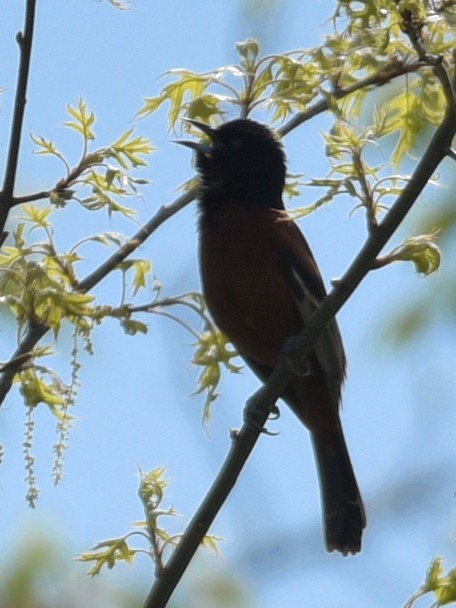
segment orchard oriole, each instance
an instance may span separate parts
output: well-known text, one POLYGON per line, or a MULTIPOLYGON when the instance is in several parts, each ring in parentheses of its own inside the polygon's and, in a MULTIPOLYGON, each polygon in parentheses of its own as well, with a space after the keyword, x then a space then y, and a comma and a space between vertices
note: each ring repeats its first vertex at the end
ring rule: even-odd
MULTIPOLYGON (((207 136, 207 141, 179 141, 196 151, 196 165, 201 177, 199 201, 200 263, 203 288, 208 308, 216 323, 234 345, 247 364, 262 381, 266 381, 277 362, 279 354, 287 338, 298 334, 312 313, 326 296, 325 288, 315 260, 305 239, 295 223, 285 217, 282 196, 285 181, 286 167, 283 147, 271 129, 250 119, 237 119, 215 128, 193 120, 188 121, 207 136)), ((366 524, 364 508, 346 446, 338 411, 346 368, 346 358, 337 322, 333 320, 308 356, 302 373, 294 375, 282 397, 299 419, 310 431, 319 471, 326 532, 326 544, 329 551, 337 550, 345 555, 360 552, 362 532, 366 524)))

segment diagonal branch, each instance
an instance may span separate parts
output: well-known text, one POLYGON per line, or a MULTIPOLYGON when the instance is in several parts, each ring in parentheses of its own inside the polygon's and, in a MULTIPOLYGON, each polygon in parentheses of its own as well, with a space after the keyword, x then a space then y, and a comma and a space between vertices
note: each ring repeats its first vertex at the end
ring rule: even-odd
MULTIPOLYGON (((233 443, 220 472, 165 567, 158 575, 143 608, 164 608, 200 544, 232 489, 260 434, 261 425, 266 423, 271 407, 284 391, 293 373, 289 364, 282 357, 269 379, 249 400, 247 406, 262 412, 262 419, 258 419, 259 428, 254 428, 245 422, 240 432, 233 434, 233 443)), ((443 121, 435 132, 427 149, 410 179, 384 219, 370 234, 363 247, 342 278, 312 316, 309 322, 296 339, 288 355, 294 363, 293 368, 306 356, 331 320, 353 293, 363 279, 374 266, 376 258, 400 224, 445 156, 456 131, 456 107, 454 103, 450 103, 443 121)))
MULTIPOLYGON (((135 250, 154 232, 167 220, 192 201, 195 197, 195 189, 191 189, 167 205, 163 205, 136 234, 95 270, 84 278, 78 283, 77 289, 82 292, 87 292, 104 279, 112 270, 135 250)), ((32 350, 49 329, 46 325, 34 323, 30 325, 26 333, 9 362, 0 369, 0 405, 2 404, 12 385, 15 374, 20 370, 24 363, 24 356, 32 350)))
POLYGON ((16 39, 20 49, 20 57, 19 72, 16 91, 14 111, 3 188, 0 194, 0 247, 8 234, 3 230, 12 204, 12 200, 16 178, 21 136, 26 102, 26 96, 30 65, 34 27, 36 0, 27 0, 26 9, 24 31, 17 34, 16 39))
MULTIPOLYGON (((330 92, 335 99, 342 99, 353 93, 369 87, 381 86, 400 76, 416 71, 421 67, 430 65, 420 59, 408 63, 394 62, 387 64, 379 71, 346 87, 339 87, 330 92)), ((279 135, 284 136, 302 124, 315 116, 331 109, 327 99, 323 98, 311 105, 304 111, 297 114, 278 130, 279 135)))
POLYGON ((193 201, 196 197, 196 189, 194 188, 183 194, 174 201, 168 205, 163 205, 139 230, 136 234, 132 237, 109 258, 93 272, 80 281, 76 288, 80 291, 86 292, 90 290, 109 274, 114 268, 142 244, 158 228, 167 220, 193 201))

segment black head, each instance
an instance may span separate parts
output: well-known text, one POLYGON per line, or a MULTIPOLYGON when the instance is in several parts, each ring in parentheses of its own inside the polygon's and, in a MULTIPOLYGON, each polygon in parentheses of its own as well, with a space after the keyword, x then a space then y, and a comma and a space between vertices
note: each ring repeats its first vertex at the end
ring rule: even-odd
POLYGON ((224 124, 215 129, 195 121, 189 121, 208 136, 210 142, 179 142, 196 150, 196 166, 202 178, 202 189, 201 202, 206 208, 222 200, 234 200, 244 204, 258 207, 283 209, 282 195, 285 179, 285 156, 282 145, 271 129, 262 124, 246 119, 239 119, 224 124))

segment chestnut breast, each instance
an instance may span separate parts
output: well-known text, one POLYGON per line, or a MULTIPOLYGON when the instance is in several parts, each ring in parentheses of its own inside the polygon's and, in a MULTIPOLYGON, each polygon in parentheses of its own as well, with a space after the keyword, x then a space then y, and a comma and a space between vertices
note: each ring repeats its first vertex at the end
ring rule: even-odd
POLYGON ((297 334, 302 327, 302 321, 282 269, 278 252, 282 245, 282 236, 287 229, 287 222, 282 219, 277 211, 253 208, 229 202, 218 205, 214 213, 202 214, 200 230, 200 263, 203 287, 208 307, 216 323, 243 356, 273 367, 285 338, 297 334), (206 221, 211 225, 205 229, 206 221), (279 222, 281 230, 276 229, 279 222))

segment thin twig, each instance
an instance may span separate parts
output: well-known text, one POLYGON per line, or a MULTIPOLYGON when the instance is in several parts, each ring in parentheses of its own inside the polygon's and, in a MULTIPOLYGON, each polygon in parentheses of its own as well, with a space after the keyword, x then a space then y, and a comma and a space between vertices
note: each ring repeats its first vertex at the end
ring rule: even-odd
POLYGON ((38 192, 27 195, 12 197, 10 200, 10 208, 22 204, 39 200, 50 198, 52 191, 47 191, 43 190, 43 191, 38 192))
POLYGON ((429 54, 424 44, 424 38, 422 32, 426 24, 424 21, 417 20, 410 9, 405 9, 402 14, 402 27, 404 32, 408 37, 420 61, 424 64, 432 67, 435 74, 440 83, 448 105, 450 106, 455 104, 455 91, 444 64, 444 59, 442 55, 429 54))
MULTIPOLYGON (((420 60, 416 60, 408 63, 395 62, 384 66, 380 71, 349 86, 335 89, 331 94, 337 99, 341 99, 353 93, 372 86, 382 86, 397 77, 402 76, 411 72, 415 72, 421 67, 428 65, 420 60)), ((315 116, 329 110, 329 104, 327 100, 321 99, 308 107, 306 110, 297 114, 277 131, 282 137, 302 124, 315 116)))
POLYGON ((16 370, 21 368, 27 364, 31 360, 31 356, 29 353, 25 353, 25 354, 19 357, 11 359, 7 362, 3 364, 0 364, 0 373, 8 369, 9 367, 14 366, 16 370))
POLYGON ((10 141, 7 159, 3 188, 0 194, 0 247, 8 234, 4 230, 11 205, 15 185, 21 137, 25 107, 27 99, 26 97, 30 66, 30 62, 34 29, 35 11, 36 0, 27 0, 26 7, 24 31, 17 34, 16 38, 20 51, 20 60, 10 141))
POLYGON ((193 188, 179 197, 174 201, 168 205, 164 205, 142 226, 138 232, 123 245, 109 258, 94 271, 81 280, 75 287, 80 291, 87 292, 102 280, 140 245, 145 242, 148 237, 167 220, 194 200, 196 196, 196 189, 193 188))
POLYGON ((353 164, 361 187, 363 204, 367 212, 367 223, 369 231, 375 230, 377 226, 375 203, 372 189, 367 177, 363 160, 359 151, 355 151, 352 155, 353 164))

